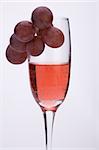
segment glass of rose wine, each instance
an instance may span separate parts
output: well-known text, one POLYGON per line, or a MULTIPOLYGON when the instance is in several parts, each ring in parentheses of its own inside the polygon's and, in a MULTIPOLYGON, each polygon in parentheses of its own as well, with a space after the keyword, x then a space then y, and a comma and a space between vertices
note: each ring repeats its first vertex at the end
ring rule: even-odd
POLYGON ((28 54, 29 73, 31 89, 33 95, 36 101, 41 108, 44 118, 45 130, 46 150, 51 150, 52 146, 52 138, 53 128, 55 113, 56 112, 59 105, 61 105, 65 98, 68 90, 70 75, 71 55, 71 49, 70 30, 69 19, 67 18, 55 18, 53 24, 57 27, 61 29, 61 30, 64 34, 64 41, 63 45, 58 48, 52 48, 46 45, 45 48, 44 52, 40 55, 35 57, 30 54, 28 54))

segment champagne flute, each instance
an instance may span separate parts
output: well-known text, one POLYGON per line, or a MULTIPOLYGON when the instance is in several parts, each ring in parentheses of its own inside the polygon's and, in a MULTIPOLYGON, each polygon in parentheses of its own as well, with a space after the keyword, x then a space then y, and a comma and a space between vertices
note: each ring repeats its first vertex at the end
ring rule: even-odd
POLYGON ((44 118, 45 130, 46 150, 51 150, 52 146, 52 138, 53 128, 55 113, 56 112, 59 105, 61 105, 64 100, 67 93, 68 88, 69 84, 70 73, 71 53, 71 47, 70 34, 70 30, 69 19, 67 18, 55 18, 53 23, 55 26, 56 27, 60 28, 64 34, 65 39, 64 43, 61 47, 57 48, 52 48, 46 45, 45 48, 44 52, 40 55, 35 57, 35 56, 28 55, 29 73, 30 80, 31 90, 36 101, 39 105, 40 106, 43 113, 44 118))

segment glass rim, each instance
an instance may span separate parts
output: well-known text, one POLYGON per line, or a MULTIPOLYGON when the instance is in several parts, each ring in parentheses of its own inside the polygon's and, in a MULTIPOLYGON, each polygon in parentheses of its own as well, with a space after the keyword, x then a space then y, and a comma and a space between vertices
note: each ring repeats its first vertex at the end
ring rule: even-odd
POLYGON ((69 18, 61 16, 57 16, 59 17, 55 16, 54 19, 55 19, 59 20, 57 19, 64 20, 70 21, 69 20, 69 18))

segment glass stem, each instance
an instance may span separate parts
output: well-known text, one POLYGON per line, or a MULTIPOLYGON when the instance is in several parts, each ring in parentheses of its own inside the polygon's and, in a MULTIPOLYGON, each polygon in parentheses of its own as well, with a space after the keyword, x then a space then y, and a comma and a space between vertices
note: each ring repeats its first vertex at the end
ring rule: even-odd
POLYGON ((55 116, 55 112, 51 111, 47 111, 43 113, 44 117, 45 131, 45 136, 46 146, 46 150, 52 150, 52 142, 53 128, 54 120, 55 116))

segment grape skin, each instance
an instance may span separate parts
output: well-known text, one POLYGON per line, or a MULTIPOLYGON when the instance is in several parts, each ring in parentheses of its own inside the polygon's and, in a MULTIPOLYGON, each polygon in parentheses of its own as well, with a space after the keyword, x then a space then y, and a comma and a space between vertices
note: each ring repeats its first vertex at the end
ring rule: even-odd
POLYGON ((31 42, 27 43, 26 49, 27 51, 27 53, 32 54, 30 55, 36 56, 40 55, 44 50, 45 46, 42 40, 39 36, 36 36, 31 42))
POLYGON ((57 48, 61 46, 62 46, 62 45, 64 42, 64 35, 61 30, 57 28, 52 26, 52 27, 49 28, 41 31, 40 33, 44 42, 49 46, 53 48, 57 48))
POLYGON ((53 19, 53 15, 50 9, 46 7, 39 7, 37 8, 33 11, 31 19, 35 26, 36 26, 40 29, 44 29, 50 27, 52 23, 53 19))
POLYGON ((10 39, 10 45, 18 52, 25 52, 26 50, 26 43, 22 42, 17 39, 15 34, 13 34, 10 39))
POLYGON ((20 53, 15 50, 11 45, 9 45, 6 50, 6 57, 9 62, 13 64, 19 64, 23 63, 26 59, 27 57, 27 53, 26 52, 20 53))
POLYGON ((35 29, 32 23, 28 21, 21 21, 23 22, 19 22, 15 27, 14 32, 16 35, 16 36, 18 39, 19 40, 22 42, 27 42, 31 41, 34 37, 35 33, 35 29))

